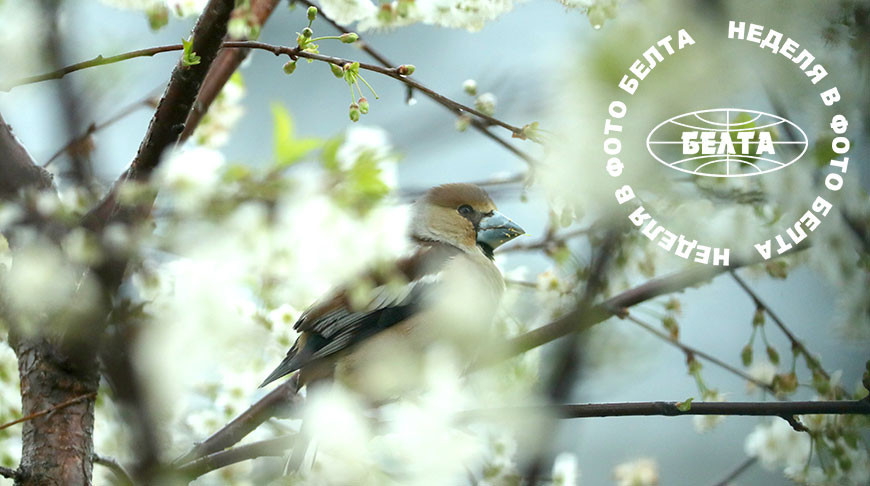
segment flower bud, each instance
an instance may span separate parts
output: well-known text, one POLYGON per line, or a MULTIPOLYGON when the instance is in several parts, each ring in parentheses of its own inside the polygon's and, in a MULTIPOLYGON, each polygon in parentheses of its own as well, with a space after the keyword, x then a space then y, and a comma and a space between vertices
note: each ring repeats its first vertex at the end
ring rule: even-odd
POLYGON ((359 108, 361 113, 366 115, 369 111, 369 103, 365 97, 361 97, 358 102, 359 108))
POLYGON ((495 111, 497 99, 492 93, 484 93, 477 97, 475 101, 475 108, 479 111, 487 115, 492 116, 495 111))
POLYGON ((301 35, 306 39, 307 39, 311 38, 313 34, 313 30, 311 28, 307 27, 303 29, 301 35))
POLYGON ((330 64, 330 68, 334 76, 338 78, 342 78, 344 73, 343 68, 335 64, 330 64))
POLYGON ((472 79, 469 79, 463 82, 463 89, 468 95, 475 96, 477 93, 477 85, 476 81, 472 79))
POLYGON ((351 32, 349 33, 345 33, 340 36, 340 41, 343 43, 350 44, 356 42, 359 38, 358 34, 351 32))
POLYGON ((307 11, 307 17, 309 21, 313 22, 315 19, 318 11, 317 7, 313 6, 310 6, 307 11))
POLYGON ((351 121, 354 122, 358 122, 360 117, 360 107, 356 103, 352 103, 350 106, 349 111, 349 116, 351 121))
POLYGON ((471 119, 468 115, 460 115, 456 120, 455 125, 455 129, 460 132, 464 132, 468 127, 470 125, 471 119))
POLYGON ((284 64, 283 67, 285 74, 289 75, 293 73, 295 71, 296 67, 296 62, 295 60, 291 60, 284 64))
POLYGON ((407 64, 409 65, 400 65, 397 70, 398 74, 405 76, 407 76, 412 75, 415 71, 415 66, 413 65, 407 64))
POLYGON ((751 345, 746 345, 742 350, 741 355, 741 359, 744 366, 751 366, 753 359, 753 351, 751 345))

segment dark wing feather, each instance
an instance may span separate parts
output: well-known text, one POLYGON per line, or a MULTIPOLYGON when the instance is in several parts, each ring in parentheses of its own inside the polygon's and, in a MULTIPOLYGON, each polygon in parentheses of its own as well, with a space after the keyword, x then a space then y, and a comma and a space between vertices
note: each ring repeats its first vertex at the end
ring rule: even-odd
POLYGON ((395 292, 384 277, 373 273, 366 277, 379 286, 372 293, 369 305, 362 309, 355 309, 351 306, 345 290, 339 291, 327 300, 313 306, 303 314, 294 325, 294 329, 300 332, 300 336, 280 365, 269 376, 261 386, 299 369, 314 361, 324 358, 346 349, 386 329, 406 320, 420 310, 422 302, 437 283, 437 275, 445 263, 460 251, 450 246, 429 242, 412 256, 398 261, 395 267, 409 282, 402 292, 395 292))

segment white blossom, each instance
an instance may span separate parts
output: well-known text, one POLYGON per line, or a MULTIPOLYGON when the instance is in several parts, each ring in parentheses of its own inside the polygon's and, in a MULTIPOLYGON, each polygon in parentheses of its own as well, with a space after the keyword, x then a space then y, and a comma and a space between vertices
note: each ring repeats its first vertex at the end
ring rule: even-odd
POLYGON ((744 445, 745 452, 750 456, 758 458, 763 466, 769 469, 789 467, 796 468, 803 468, 809 457, 811 445, 809 434, 795 431, 785 420, 776 419, 770 422, 757 425, 753 431, 746 439, 744 445))
POLYGON ((368 18, 374 17, 377 12, 377 7, 369 0, 324 0, 319 3, 325 14, 340 24, 345 25, 368 18))
POLYGON ((553 472, 553 486, 575 486, 579 484, 580 474, 577 458, 574 454, 568 453, 561 453, 554 459, 553 472))
MULTIPOLYGON (((694 415, 692 418, 695 431, 699 433, 703 433, 711 431, 726 418, 722 415, 694 415)), ((704 401, 711 402, 722 402, 726 401, 725 397, 716 390, 711 390, 704 393, 703 397, 704 401)))
POLYGON ((659 475, 658 466, 655 460, 650 458, 640 458, 635 460, 617 465, 613 471, 613 477, 617 486, 654 486, 658 485, 659 475))

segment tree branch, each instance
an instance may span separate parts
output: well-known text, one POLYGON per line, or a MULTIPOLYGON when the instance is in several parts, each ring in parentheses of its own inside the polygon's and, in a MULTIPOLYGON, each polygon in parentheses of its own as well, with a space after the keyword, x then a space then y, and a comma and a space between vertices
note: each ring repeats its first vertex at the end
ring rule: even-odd
POLYGON ((204 441, 194 446, 192 450, 176 460, 174 463, 179 466, 230 447, 238 442, 265 421, 273 417, 286 414, 300 398, 297 392, 297 379, 298 375, 294 375, 258 401, 225 426, 204 441))
MULTIPOLYGON (((164 151, 178 142, 197 95, 212 63, 217 56, 227 29, 227 23, 234 6, 234 0, 209 0, 193 29, 192 36, 192 50, 200 57, 200 63, 186 67, 180 60, 174 69, 166 89, 160 101, 136 156, 128 168, 120 177, 111 191, 98 206, 85 216, 83 224, 93 230, 99 230, 116 216, 116 198, 119 185, 128 180, 138 181, 146 180, 157 166, 164 151)), ((181 45, 158 47, 163 52, 182 49, 181 45)), ((138 51, 138 56, 150 55, 147 49, 138 51)), ((137 210, 145 211, 144 207, 137 210)))
MULTIPOLYGON (((191 112, 188 117, 183 131, 180 138, 181 143, 185 141, 191 136, 201 120, 232 75, 246 58, 251 50, 244 49, 222 50, 218 55, 203 82, 191 112)), ((251 14, 260 26, 264 25, 273 12, 280 0, 252 0, 250 4, 251 14)))
MULTIPOLYGON (((479 132, 492 140, 523 160, 530 165, 538 163, 533 157, 517 148, 500 137, 491 132, 487 127, 492 124, 486 119, 471 118, 471 125, 479 132)), ((360 48, 384 67, 391 67, 395 65, 379 52, 374 49, 367 41, 360 37, 356 44, 360 48)), ((324 14, 321 9, 317 14, 337 30, 343 33, 349 33, 352 32, 324 14)), ((422 93, 429 98, 445 107, 455 115, 460 116, 463 112, 434 98, 427 92, 422 93)), ((310 7, 315 5, 308 0, 293 0, 296 2, 310 7)), ((410 99, 413 93, 413 87, 408 87, 408 98, 410 99)))
POLYGON ((178 469, 180 473, 192 479, 196 478, 214 470, 244 461, 262 457, 281 457, 293 444, 296 435, 286 435, 270 439, 260 441, 213 453, 188 463, 178 469))
POLYGON ((33 187, 39 190, 53 188, 53 180, 51 174, 35 164, 27 151, 13 133, 11 126, 7 124, 0 114, 0 169, 3 175, 0 179, 0 198, 11 199, 17 196, 23 188, 33 187))
POLYGON ((870 415, 870 400, 845 400, 839 401, 752 402, 691 402, 684 411, 681 402, 667 402, 661 401, 649 402, 603 403, 548 405, 522 406, 475 410, 466 412, 471 417, 500 412, 521 412, 550 413, 561 419, 614 417, 621 416, 684 416, 705 415, 790 417, 811 414, 850 415, 870 415))
POLYGON ((0 476, 15 480, 19 479, 18 478, 18 474, 17 470, 11 469, 6 467, 0 466, 0 476))
MULTIPOLYGON (((475 116, 491 125, 499 126, 509 131, 517 138, 527 139, 523 129, 483 113, 473 108, 453 100, 430 89, 408 76, 400 74, 398 67, 386 67, 360 62, 360 68, 393 78, 425 94, 433 100, 457 113, 467 113, 475 116)), ((4 86, 9 89, 25 84, 60 78, 72 72, 97 66, 139 57, 149 57, 159 53, 184 50, 181 44, 162 46, 142 49, 106 58, 99 56, 92 60, 70 66, 54 72, 13 81, 4 86)), ((246 49, 258 49, 271 52, 276 55, 287 55, 294 59, 300 57, 330 63, 341 67, 354 61, 346 59, 303 51, 297 47, 287 47, 255 41, 228 41, 219 46, 223 48, 246 49)), ((143 157, 139 154, 132 167, 131 175, 142 169, 151 169, 155 164, 154 157, 143 157)), ((192 70, 208 63, 204 58, 200 64, 186 68, 180 65, 176 69, 188 69, 192 70)), ((201 56, 208 53, 197 46, 195 41, 193 50, 201 56)), ((189 109, 190 105, 173 107, 178 111, 189 109)), ((164 100, 168 96, 175 98, 179 93, 170 93, 168 88, 164 100)), ((525 161, 531 161, 530 157, 519 154, 525 161)), ((183 130, 183 121, 174 126, 183 130)), ((168 127, 159 126, 165 131, 168 127)), ((196 84, 197 90, 200 84, 196 84)))
POLYGON ((625 318, 643 328, 654 335, 680 349, 687 355, 699 357, 708 361, 733 374, 770 392, 775 394, 775 388, 769 383, 765 383, 736 368, 713 356, 696 348, 690 346, 680 341, 657 329, 653 326, 628 313, 625 318))
POLYGON ((779 317, 760 297, 755 291, 751 289, 748 285, 742 278, 738 276, 735 270, 731 270, 729 273, 738 285, 750 296, 757 308, 762 309, 766 312, 791 343, 793 349, 797 350, 804 356, 807 361, 813 363, 812 367, 825 377, 826 379, 830 379, 830 375, 824 370, 816 358, 809 351, 800 339, 796 337, 779 317))
POLYGON ((112 471, 122 486, 133 486, 134 484, 129 474, 117 460, 111 457, 99 455, 95 453, 94 456, 94 463, 106 467, 112 471))

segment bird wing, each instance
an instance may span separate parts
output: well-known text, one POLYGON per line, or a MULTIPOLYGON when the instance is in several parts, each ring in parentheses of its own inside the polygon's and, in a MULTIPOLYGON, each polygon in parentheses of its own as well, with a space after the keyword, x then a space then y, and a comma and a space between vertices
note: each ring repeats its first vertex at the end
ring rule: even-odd
POLYGON ((383 271, 367 273, 362 279, 373 284, 374 288, 366 294, 366 305, 352 305, 352 288, 344 287, 333 293, 331 297, 310 307, 293 326, 301 334, 282 362, 270 375, 261 386, 301 368, 314 361, 325 358, 365 340, 378 333, 404 321, 419 312, 425 299, 438 284, 439 272, 447 261, 461 251, 451 246, 437 243, 423 244, 412 256, 398 260, 394 268, 404 280, 404 284, 396 284, 396 272, 386 276, 383 271))

